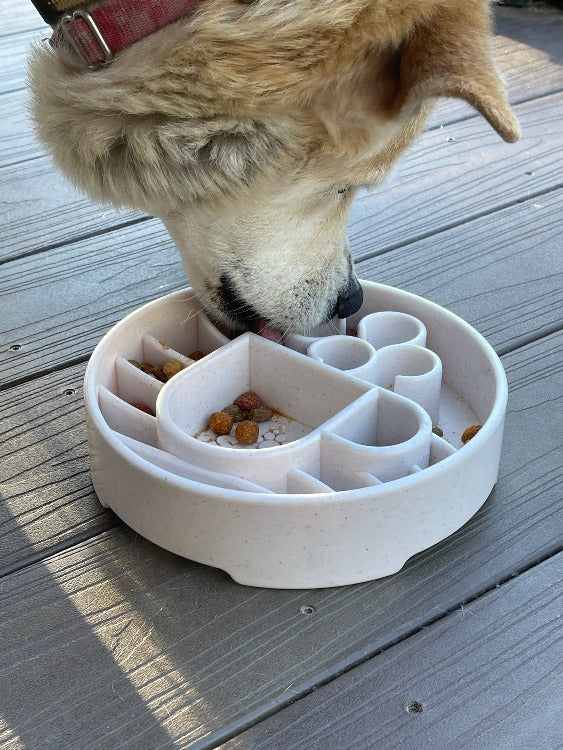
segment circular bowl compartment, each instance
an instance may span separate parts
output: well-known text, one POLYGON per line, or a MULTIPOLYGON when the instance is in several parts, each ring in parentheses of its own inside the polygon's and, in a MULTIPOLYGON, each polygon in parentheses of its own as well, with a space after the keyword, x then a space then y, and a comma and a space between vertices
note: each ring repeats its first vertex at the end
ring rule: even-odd
MULTIPOLYGON (((429 435, 428 418, 419 405, 393 392, 393 383, 375 383, 347 371, 346 364, 335 358, 341 369, 314 360, 302 353, 246 334, 230 343, 204 316, 188 288, 140 307, 111 329, 94 350, 85 375, 85 399, 92 480, 101 503, 144 537, 181 556, 225 570, 240 584, 277 588, 317 588, 356 583, 386 576, 399 570, 410 557, 452 534, 471 518, 487 498, 497 479, 507 395, 506 377, 499 359, 485 339, 458 316, 416 295, 365 280, 363 308, 347 321, 349 330, 356 331, 361 320, 377 312, 408 314, 422 323, 427 331, 425 347, 440 359, 442 372, 437 422, 444 436, 429 435), (217 463, 201 466, 161 449, 156 418, 130 405, 141 400, 156 412, 163 386, 128 360, 149 361, 159 365, 173 358, 207 373, 200 381, 214 387, 214 365, 222 377, 221 363, 248 343, 258 364, 240 387, 260 381, 277 391, 268 376, 268 356, 272 355, 272 369, 295 378, 306 400, 292 407, 312 414, 301 452, 293 444, 280 452, 284 461, 272 463, 275 478, 268 488, 255 480, 261 473, 222 472, 219 446, 217 463), (407 419, 425 425, 414 439, 394 435, 394 416, 405 410, 407 419), (400 476, 386 479, 385 462, 402 455, 411 456, 400 476), (462 432, 473 423, 483 426, 465 446, 461 441, 462 432), (188 356, 198 349, 207 355, 197 363, 188 356), (376 475, 381 464, 383 481, 376 475), (341 469, 333 470, 341 457, 341 469)), ((248 450, 248 466, 259 457, 265 467, 276 449, 248 450)), ((382 363, 401 342, 387 341, 376 353, 382 363)), ((291 390, 284 386, 284 398, 291 400, 291 390)), ((198 370, 189 377, 197 381, 198 370)))

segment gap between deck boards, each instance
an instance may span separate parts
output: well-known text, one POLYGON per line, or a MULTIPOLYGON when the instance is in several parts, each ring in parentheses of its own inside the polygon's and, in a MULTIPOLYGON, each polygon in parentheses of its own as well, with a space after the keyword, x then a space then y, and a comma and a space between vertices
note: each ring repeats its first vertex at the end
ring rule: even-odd
POLYGON ((517 577, 531 571, 562 552, 563 546, 558 546, 542 557, 483 589, 470 598, 459 602, 448 610, 421 623, 395 640, 391 640, 380 648, 375 648, 371 651, 361 650, 332 665, 330 669, 325 669, 313 678, 305 681, 301 684, 293 683, 290 697, 284 700, 274 699, 262 709, 250 713, 231 726, 226 726, 220 731, 190 746, 191 750, 215 750, 228 741, 242 734, 246 731, 317 690, 333 682, 340 677, 394 647, 408 640, 425 629, 442 621, 454 614, 459 608, 470 605, 491 592, 497 590, 517 577))

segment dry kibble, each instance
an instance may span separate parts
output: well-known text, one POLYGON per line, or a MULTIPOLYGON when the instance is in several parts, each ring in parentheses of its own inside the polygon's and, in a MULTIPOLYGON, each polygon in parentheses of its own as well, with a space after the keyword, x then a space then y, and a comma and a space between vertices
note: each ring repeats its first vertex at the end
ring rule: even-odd
POLYGON ((240 422, 248 418, 248 412, 241 411, 240 407, 234 404, 225 407, 222 411, 230 415, 235 423, 240 422))
POLYGON ((235 437, 239 444, 245 445, 249 445, 256 442, 259 436, 259 427, 257 423, 251 420, 245 420, 237 424, 235 432, 235 437))
POLYGON ((434 425, 432 428, 432 432, 436 435, 440 437, 443 437, 443 431, 438 425, 434 425))
POLYGON ((136 367, 147 374, 153 375, 154 366, 149 363, 142 363, 134 359, 130 359, 129 362, 136 367))
POLYGON ((159 342, 161 346, 164 350, 166 350, 170 349, 170 347, 166 342, 159 340, 159 342))
POLYGON ((481 428, 481 425, 472 425, 465 430, 462 434, 461 439, 464 444, 473 438, 481 428))
POLYGON ((162 368, 163 373, 166 380, 168 380, 183 369, 183 365, 181 361, 176 359, 173 359, 164 364, 162 368))
POLYGON ((196 361, 203 358, 205 356, 204 352, 200 351, 199 349, 188 354, 188 357, 193 360, 196 361))
POLYGON ((255 422, 260 423, 265 422, 271 419, 273 415, 272 410, 262 406, 257 408, 252 409, 249 414, 249 419, 255 422))
POLYGON ((145 404, 141 402, 133 402, 130 404, 139 410, 150 415, 154 417, 154 413, 150 407, 149 407, 145 404))
POLYGON ((238 406, 241 410, 246 411, 250 411, 261 406, 262 404, 261 400, 256 393, 249 391, 244 393, 239 396, 234 400, 234 404, 238 406))
POLYGON ((216 412, 212 414, 209 420, 208 427, 210 429, 217 435, 225 435, 229 433, 233 425, 233 419, 229 414, 223 411, 224 412, 216 412))

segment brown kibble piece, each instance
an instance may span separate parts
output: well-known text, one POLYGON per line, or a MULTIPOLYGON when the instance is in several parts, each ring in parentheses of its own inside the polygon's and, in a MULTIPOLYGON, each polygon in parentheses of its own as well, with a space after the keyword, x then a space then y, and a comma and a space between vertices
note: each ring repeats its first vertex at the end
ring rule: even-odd
POLYGON ((201 359, 205 356, 204 352, 200 351, 199 349, 188 354, 188 357, 193 360, 196 361, 201 359))
POLYGON ((248 412, 242 411, 239 407, 234 404, 225 407, 222 411, 230 415, 235 423, 240 422, 248 418, 248 412))
POLYGON ((461 439, 464 444, 473 438, 482 427, 481 425, 472 425, 465 430, 462 435, 461 439))
POLYGON ((162 368, 163 373, 166 380, 168 380, 182 370, 184 367, 181 361, 176 359, 173 359, 164 364, 162 368))
POLYGON ((249 419, 258 423, 266 422, 272 418, 273 414, 272 410, 262 406, 251 410, 249 414, 249 419))
POLYGON ((251 391, 243 393, 234 400, 234 404, 238 406, 241 410, 246 411, 251 411, 252 409, 259 408, 262 404, 261 400, 257 394, 251 391))
POLYGON ((249 445, 257 441, 259 434, 259 425, 254 421, 248 420, 244 420, 237 425, 235 432, 236 441, 243 445, 249 445))
POLYGON ((145 404, 141 402, 133 402, 130 404, 139 410, 150 415, 154 417, 154 413, 150 407, 149 407, 145 404))
POLYGON ((154 377, 162 382, 166 382, 166 378, 164 374, 162 366, 153 365, 153 364, 145 362, 138 362, 137 360, 131 359, 129 362, 146 374, 150 375, 154 377))
POLYGON ((436 435, 440 437, 443 437, 443 431, 438 425, 434 425, 432 428, 432 432, 436 435))
POLYGON ((233 425, 233 420, 231 416, 225 412, 214 412, 209 419, 208 428, 210 429, 217 435, 225 435, 229 433, 233 425))
POLYGON ((164 350, 166 350, 170 349, 170 347, 166 342, 159 340, 159 342, 161 346, 164 350))

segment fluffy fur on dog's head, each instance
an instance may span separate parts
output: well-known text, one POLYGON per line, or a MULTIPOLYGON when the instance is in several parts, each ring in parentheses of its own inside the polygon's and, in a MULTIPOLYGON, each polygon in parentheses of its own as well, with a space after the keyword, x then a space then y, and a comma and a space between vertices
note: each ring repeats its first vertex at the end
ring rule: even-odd
POLYGON ((476 0, 259 0, 250 6, 234 0, 203 0, 195 15, 171 25, 125 50, 108 66, 92 72, 79 66, 68 51, 41 46, 33 53, 30 65, 33 113, 40 139, 48 146, 61 170, 95 199, 136 207, 162 218, 180 250, 195 292, 214 318, 243 325, 262 317, 278 329, 307 329, 346 308, 355 284, 345 232, 348 209, 356 187, 379 182, 422 127, 435 96, 461 96, 479 110, 506 141, 515 141, 520 133, 490 58, 488 1, 476 0))

